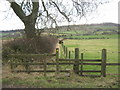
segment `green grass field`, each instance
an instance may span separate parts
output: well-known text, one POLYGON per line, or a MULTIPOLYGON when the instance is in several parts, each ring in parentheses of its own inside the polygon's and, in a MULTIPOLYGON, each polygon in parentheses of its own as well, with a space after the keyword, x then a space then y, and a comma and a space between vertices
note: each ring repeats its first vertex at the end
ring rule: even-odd
MULTIPOLYGON (((84 59, 101 59, 101 57, 102 49, 106 49, 107 51, 107 63, 118 63, 118 39, 117 35, 107 35, 104 37, 108 37, 111 39, 98 39, 82 40, 69 40, 71 39, 64 40, 64 44, 68 49, 68 51, 71 51, 72 55, 71 53, 71 58, 74 58, 74 50, 75 48, 79 48, 81 54, 82 52, 84 55, 84 59)), ((118 74, 118 66, 107 66, 107 74, 111 73, 114 74, 118 74)), ((88 65, 83 67, 85 68, 83 69, 88 70, 99 70, 102 68, 99 66, 92 66, 88 65)), ((63 55, 59 56, 62 58, 63 58, 63 55)))
MULTIPOLYGON (((61 73, 57 76, 56 77, 56 73, 47 73, 47 77, 45 77, 44 78, 43 73, 29 73, 31 74, 23 73, 11 73, 10 70, 10 66, 8 65, 4 65, 3 68, 3 77, 2 82, 4 87, 10 87, 27 88, 25 87, 32 88, 118 88, 118 75, 108 75, 109 74, 118 74, 118 66, 107 66, 107 73, 107 77, 84 77, 76 75, 73 73, 72 72, 69 78, 67 75, 67 73, 61 73)), ((99 39, 81 40, 72 40, 68 39, 64 40, 64 45, 71 51, 73 51, 72 53, 72 57, 70 58, 74 58, 74 52, 74 48, 78 48, 80 49, 80 53, 84 53, 84 59, 101 59, 101 51, 103 48, 107 49, 107 63, 118 63, 118 51, 119 53, 118 48, 118 40, 117 35, 107 35, 104 37, 110 37, 110 39, 99 39)), ((102 68, 99 66, 92 66, 88 65, 83 67, 85 71, 86 70, 99 70, 102 68)), ((62 66, 59 68, 63 69, 67 69, 65 68, 72 69, 72 66, 62 66)), ((96 76, 96 73, 88 73, 91 74, 95 74, 96 76)), ((93 35, 91 36, 88 37, 94 37, 93 35)), ((88 36, 82 36, 84 37, 82 38, 86 37, 88 36)), ((48 69, 51 69, 49 66, 48 69)), ((103 36, 98 36, 101 37, 103 36)))
POLYGON ((118 35, 114 34, 116 35, 93 35, 81 36, 69 36, 69 38, 88 38, 86 39, 91 38, 100 38, 104 37, 105 38, 114 39, 118 38, 118 35))

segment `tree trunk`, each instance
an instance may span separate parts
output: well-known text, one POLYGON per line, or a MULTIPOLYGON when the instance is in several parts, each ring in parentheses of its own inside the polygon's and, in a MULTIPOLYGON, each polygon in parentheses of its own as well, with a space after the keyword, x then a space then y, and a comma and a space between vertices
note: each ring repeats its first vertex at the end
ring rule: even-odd
POLYGON ((34 26, 33 26, 30 24, 26 25, 25 26, 25 34, 27 38, 31 38, 35 37, 35 30, 34 26))
POLYGON ((34 23, 30 21, 29 23, 28 19, 29 20, 28 18, 27 22, 24 22, 25 27, 24 32, 25 30, 25 34, 27 38, 32 38, 36 36, 35 30, 36 31, 35 27, 35 23, 34 23))
POLYGON ((27 38, 32 38, 36 36, 36 32, 35 25, 37 17, 39 6, 39 0, 38 2, 34 2, 34 0, 32 0, 33 7, 32 11, 30 15, 26 16, 22 9, 22 7, 15 2, 11 2, 11 6, 13 10, 16 14, 21 20, 24 24, 25 26, 25 30, 24 28, 25 32, 27 38))

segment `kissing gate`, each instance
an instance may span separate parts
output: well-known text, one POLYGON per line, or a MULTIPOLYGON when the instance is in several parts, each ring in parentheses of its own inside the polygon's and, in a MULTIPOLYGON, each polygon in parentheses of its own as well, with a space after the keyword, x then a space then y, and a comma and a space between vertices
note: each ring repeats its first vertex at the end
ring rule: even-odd
MULTIPOLYGON (((46 73, 49 72, 56 72, 56 74, 59 74, 61 72, 69 72, 72 70, 60 70, 60 65, 73 65, 73 67, 72 71, 76 74, 83 76, 84 76, 84 72, 88 72, 101 73, 100 77, 101 76, 106 77, 106 49, 102 49, 102 55, 101 59, 84 59, 83 57, 83 53, 81 53, 81 58, 79 58, 79 48, 75 48, 75 58, 73 59, 60 59, 59 56, 59 48, 56 49, 56 54, 50 54, 52 55, 44 54, 15 54, 9 55, 13 58, 23 57, 23 58, 27 57, 31 57, 46 56, 54 56, 56 57, 56 61, 54 63, 46 62, 46 60, 45 60, 41 63, 27 62, 21 61, 23 62, 12 62, 10 63, 11 67, 11 71, 14 72, 25 72, 29 73, 34 72, 44 72, 44 76, 46 76, 46 73), (101 70, 84 70, 83 67, 85 65, 97 65, 101 66, 101 70), (43 68, 43 70, 31 70, 30 65, 41 65, 45 66, 43 68), (23 65, 25 68, 25 70, 15 70, 15 66, 19 66, 17 65, 23 65), (50 65, 55 65, 55 70, 47 70, 47 66, 50 65), (86 63, 88 62, 94 62, 92 63, 86 63)), ((70 56, 70 53, 69 54, 70 56)))
MULTIPOLYGON (((66 64, 73 64, 73 69, 74 73, 78 74, 79 75, 84 76, 83 73, 86 72, 96 72, 101 73, 101 76, 106 77, 106 49, 102 49, 102 55, 101 59, 93 59, 95 60, 91 59, 83 59, 83 53, 81 53, 81 59, 79 59, 79 48, 75 48, 75 59, 59 59, 59 50, 57 47, 56 52, 56 64, 57 62, 56 66, 57 64, 56 68, 57 72, 61 71, 59 69, 59 65, 66 64), (94 70, 83 70, 83 65, 97 65, 101 66, 101 70, 96 70, 98 71, 94 70), (72 61, 72 63, 68 62, 70 63, 58 63, 62 61, 72 61), (86 63, 88 62, 95 62, 93 63, 86 63)), ((67 70, 66 72, 68 72, 67 70)))

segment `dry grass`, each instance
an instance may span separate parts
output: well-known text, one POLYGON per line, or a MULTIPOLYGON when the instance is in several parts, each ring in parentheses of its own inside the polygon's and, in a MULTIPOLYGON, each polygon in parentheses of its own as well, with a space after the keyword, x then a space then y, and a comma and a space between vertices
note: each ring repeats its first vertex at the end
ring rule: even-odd
POLYGON ((71 71, 70 73, 61 73, 57 76, 55 76, 55 73, 47 73, 47 77, 45 77, 44 78, 43 73, 29 73, 31 74, 23 73, 11 73, 10 70, 10 66, 6 65, 4 66, 3 67, 3 78, 2 76, 3 82, 3 87, 8 87, 8 88, 10 87, 15 88, 13 87, 22 88, 47 88, 45 87, 50 88, 118 88, 118 78, 116 77, 105 77, 107 78, 101 77, 83 77, 76 75, 71 71), (69 74, 71 75, 68 75, 69 74))
MULTIPOLYGON (((14 88, 16 87, 19 88, 118 88, 118 77, 116 76, 108 76, 104 78, 105 77, 84 77, 76 75, 71 71, 70 73, 61 73, 57 76, 55 76, 55 73, 47 73, 47 77, 45 77, 44 78, 43 73, 29 73, 31 74, 23 73, 11 73, 10 66, 6 64, 6 65, 3 66, 3 78, 2 76, 3 83, 3 87, 14 88)), ((77 45, 78 41, 75 42, 66 40, 66 45, 71 45, 71 43, 76 45, 77 45)), ((86 41, 85 43, 81 42, 81 43, 80 47, 83 48, 83 46, 84 46, 91 50, 91 46, 87 47, 86 41), (85 44, 86 45, 81 45, 84 44, 85 44)), ((110 46, 110 49, 115 50, 116 50, 116 47, 112 48, 110 46)), ((49 61, 49 57, 48 56, 47 62, 51 62, 53 61, 49 61)), ((73 44, 73 48, 75 48, 75 47, 73 44)), ((98 48, 94 48, 96 49, 100 48, 99 46, 98 48)), ((19 67, 17 68, 21 68, 23 67, 19 67)), ((110 43, 113 42, 112 40, 110 43)), ((59 47, 59 45, 56 46, 59 47)), ((72 47, 71 48, 72 50, 72 47)))

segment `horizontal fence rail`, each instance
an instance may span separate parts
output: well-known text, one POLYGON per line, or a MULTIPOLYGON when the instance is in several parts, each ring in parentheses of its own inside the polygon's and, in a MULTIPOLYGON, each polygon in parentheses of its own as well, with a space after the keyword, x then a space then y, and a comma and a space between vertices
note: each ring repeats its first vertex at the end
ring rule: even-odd
MULTIPOLYGON (((88 61, 93 62, 97 62, 98 61, 99 62, 103 60, 99 59, 93 59, 95 60, 91 59, 84 59, 83 61, 84 61, 90 62, 88 61)), ((77 59, 59 59, 59 61, 74 61, 77 59)), ((82 59, 78 59, 77 61, 81 61, 83 60, 82 59)))
MULTIPOLYGON (((11 63, 9 64, 18 65, 44 65, 44 63, 11 63)), ((73 65, 75 63, 73 63, 69 62, 71 63, 64 62, 60 63, 62 62, 59 62, 59 65, 69 65, 69 64, 73 65)), ((82 63, 84 65, 101 65, 101 63, 82 63)), ((105 64, 109 66, 114 65, 120 65, 120 63, 107 63, 105 64)), ((58 63, 45 63, 48 65, 56 65, 58 63)), ((79 63, 80 66, 82 64, 80 63, 79 63)))
POLYGON ((73 59, 69 58, 71 57, 70 53, 71 55, 71 51, 68 51, 67 47, 66 47, 62 44, 63 51, 65 55, 65 58, 61 58, 59 57, 60 55, 60 51, 58 47, 56 50, 56 54, 11 54, 10 57, 18 58, 21 57, 21 58, 30 57, 30 58, 33 57, 50 56, 55 56, 56 58, 54 62, 48 62, 45 60, 42 62, 37 63, 35 62, 12 62, 10 63, 11 67, 11 71, 14 72, 29 72, 27 73, 34 72, 43 72, 45 77, 46 75, 46 73, 49 72, 56 72, 56 76, 57 75, 61 72, 68 72, 68 74, 71 70, 72 69, 68 70, 60 70, 60 65, 72 65, 73 67, 72 71, 77 74, 82 76, 86 76, 88 75, 83 75, 83 73, 98 73, 102 74, 98 76, 101 76, 106 77, 107 73, 106 75, 106 66, 111 66, 120 65, 120 63, 106 63, 107 53, 106 54, 106 49, 102 49, 102 53, 101 51, 102 56, 101 59, 84 59, 84 57, 83 53, 81 53, 81 57, 79 57, 79 48, 75 48, 75 58, 73 59), (101 67, 101 70, 84 70, 83 66, 85 65, 96 65, 101 67), (43 70, 31 70, 30 66, 29 68, 30 65, 40 65, 38 66, 42 65, 43 66, 43 70), (16 69, 12 67, 17 65, 23 65, 25 68, 25 70, 14 70, 16 69), (47 70, 47 65, 55 65, 54 68, 56 70, 47 70))
MULTIPOLYGON (((26 71, 28 70, 14 70, 11 72, 44 72, 44 70, 32 70, 26 71)), ((82 72, 100 72, 102 71, 89 70, 85 70, 83 71, 82 72)), ((70 72, 72 70, 61 70, 58 72, 70 72)), ((46 72, 56 72, 56 70, 46 70, 46 72)), ((81 72, 80 70, 78 71, 81 72)))
POLYGON ((106 65, 120 65, 120 63, 106 63, 106 65))
MULTIPOLYGON (((9 64, 18 65, 44 65, 44 63, 11 63, 9 64)), ((65 62, 59 62, 58 64, 60 65, 71 65, 69 64, 73 65, 75 63, 69 62, 71 63, 67 62, 69 63, 65 62)), ((101 65, 101 63, 82 63, 84 65, 101 65)), ((107 66, 116 65, 120 65, 120 63, 106 63, 107 66)), ((58 63, 46 63, 46 65, 58 65, 56 64, 58 63)), ((82 64, 80 63, 79 63, 80 66, 82 64)))
MULTIPOLYGON (((63 65, 71 65, 69 64, 73 65, 75 63, 73 62, 74 63, 70 62, 71 63, 67 62, 60 62, 58 63, 46 63, 46 65, 58 65, 56 64, 63 65)), ((44 63, 12 63, 10 64, 17 65, 44 65, 44 63)), ((101 63, 83 63, 83 65, 101 65, 101 63)), ((77 64, 81 65, 81 63, 79 63, 77 64)))
POLYGON ((56 56, 56 54, 12 54, 8 56, 15 57, 33 57, 46 56, 56 56))

